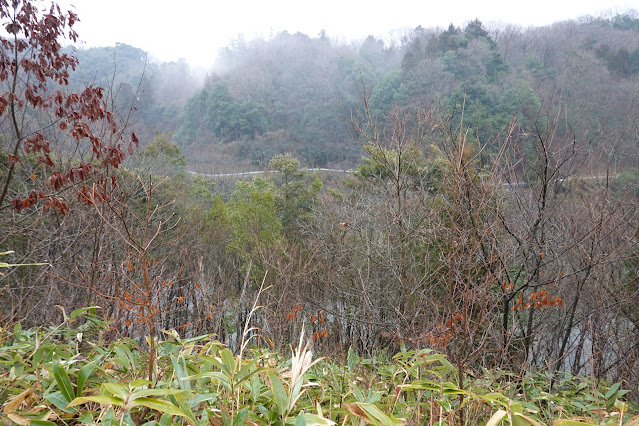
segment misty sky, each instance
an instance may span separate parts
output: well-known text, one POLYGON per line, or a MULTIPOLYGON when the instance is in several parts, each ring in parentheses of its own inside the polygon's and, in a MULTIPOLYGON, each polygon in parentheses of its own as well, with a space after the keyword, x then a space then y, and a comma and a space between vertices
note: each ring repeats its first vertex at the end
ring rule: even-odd
POLYGON ((461 25, 477 17, 484 23, 494 22, 513 23, 525 26, 536 26, 586 15, 621 12, 634 8, 639 10, 639 0, 459 0, 447 1, 411 0, 376 1, 366 0, 324 0, 320 1, 298 0, 185 0, 178 1, 155 0, 61 0, 60 5, 73 5, 81 20, 76 29, 86 46, 112 46, 118 41, 149 51, 152 57, 166 62, 183 58, 193 65, 207 67, 214 62, 218 49, 227 45, 241 33, 248 40, 256 36, 268 36, 284 30, 293 33, 299 31, 314 37, 324 28, 329 37, 341 40, 360 40, 370 34, 387 39, 391 30, 413 28, 420 24, 425 27, 446 26, 450 23, 461 25))

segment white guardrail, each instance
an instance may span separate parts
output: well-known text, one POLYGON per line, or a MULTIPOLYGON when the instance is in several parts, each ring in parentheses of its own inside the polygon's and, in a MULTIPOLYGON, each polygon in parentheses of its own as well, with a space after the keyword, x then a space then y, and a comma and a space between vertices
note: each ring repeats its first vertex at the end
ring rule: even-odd
MULTIPOLYGON (((252 175, 265 174, 280 173, 277 171, 272 171, 268 170, 256 171, 239 172, 229 173, 203 173, 187 170, 187 172, 193 175, 197 175, 205 177, 232 177, 252 175)), ((341 169, 319 168, 308 168, 304 171, 314 172, 312 171, 329 172, 350 173, 354 173, 356 170, 346 169, 341 169)))

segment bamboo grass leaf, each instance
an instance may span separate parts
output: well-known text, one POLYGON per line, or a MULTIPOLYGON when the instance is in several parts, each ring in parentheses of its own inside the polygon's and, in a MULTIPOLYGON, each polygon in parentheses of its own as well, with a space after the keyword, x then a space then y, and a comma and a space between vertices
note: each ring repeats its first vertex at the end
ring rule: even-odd
POLYGON ((186 390, 180 389, 172 389, 155 388, 151 389, 139 389, 130 394, 137 397, 140 396, 160 396, 179 395, 187 398, 191 398, 195 395, 191 392, 186 390))
POLYGON ((177 415, 179 416, 186 417, 186 414, 178 407, 174 405, 167 401, 158 399, 157 398, 141 397, 142 398, 137 398, 129 402, 128 407, 131 408, 135 406, 140 405, 153 409, 165 414, 177 415))
POLYGON ((96 362, 91 362, 79 369, 77 376, 76 397, 80 397, 84 388, 85 383, 92 373, 96 366, 96 362))
POLYGON ((27 417, 23 416, 16 413, 9 413, 7 416, 10 420, 21 426, 24 426, 29 425, 30 421, 31 420, 27 417))
POLYGON ((233 376, 235 373, 236 367, 235 358, 230 350, 226 349, 222 350, 224 351, 221 351, 220 355, 224 363, 224 368, 226 369, 229 376, 233 376))
POLYGON ((535 426, 543 426, 542 424, 536 421, 530 417, 518 412, 512 414, 513 420, 513 425, 521 424, 526 426, 530 425, 535 426))
POLYGON ((5 405, 4 404, 3 413, 6 415, 15 412, 20 405, 34 392, 34 388, 29 388, 24 391, 18 395, 11 397, 5 405))
POLYGON ((280 415, 285 415, 289 409, 288 404, 289 402, 288 395, 280 379, 276 374, 269 370, 268 372, 269 379, 271 383, 271 387, 275 400, 280 415))
POLYGON ((392 418, 385 414, 374 405, 368 403, 357 402, 353 403, 344 404, 344 407, 352 414, 361 419, 369 422, 377 426, 393 426, 403 424, 399 420, 392 418))
POLYGON ((97 309, 102 309, 98 306, 91 306, 87 307, 78 309, 75 310, 70 313, 68 319, 72 320, 86 313, 87 312, 92 312, 96 310, 97 309))
POLYGON ((233 421, 233 426, 240 426, 245 425, 248 415, 248 407, 245 407, 239 411, 235 417, 233 421))
POLYGON ((177 394, 173 395, 173 399, 174 399, 178 406, 183 412, 188 420, 194 425, 198 423, 192 410, 187 400, 187 393, 177 394))
POLYGON ((180 358, 173 355, 171 355, 171 359, 174 369, 174 373, 178 381, 179 386, 183 389, 187 390, 191 390, 191 384, 187 374, 188 370, 185 364, 180 363, 180 358))
POLYGON ((621 382, 616 382, 618 383, 613 384, 610 388, 606 393, 605 395, 605 399, 608 400, 612 399, 613 396, 615 396, 621 385, 621 382))
POLYGON ((295 426, 307 426, 306 419, 304 415, 304 413, 300 413, 297 417, 295 421, 295 426))
POLYGON ((61 392, 54 392, 46 395, 45 399, 54 405, 61 410, 67 413, 72 413, 78 411, 74 408, 68 407, 69 401, 63 396, 61 392))
POLYGON ((497 426, 507 414, 508 413, 504 410, 500 409, 495 412, 491 417, 486 424, 486 426, 497 426))
POLYGON ((159 424, 162 426, 171 426, 173 423, 173 416, 169 414, 163 414, 160 419, 159 424))
POLYGON ((134 389, 151 384, 151 382, 149 380, 145 379, 136 379, 128 384, 128 387, 131 392, 134 389))
POLYGON ((72 407, 77 406, 83 404, 87 402, 95 402, 101 404, 119 406, 124 406, 124 399, 112 396, 102 395, 92 396, 80 397, 73 399, 68 405, 68 407, 72 407))
POLYGON ((113 349, 118 356, 122 366, 126 368, 129 371, 136 371, 136 367, 135 362, 133 355, 127 345, 116 345, 113 349))
POLYGON ((117 383, 104 383, 102 386, 104 389, 113 395, 115 395, 123 399, 123 400, 127 398, 129 395, 128 389, 125 385, 117 383))
POLYGON ((320 416, 310 413, 303 413, 304 420, 307 426, 329 426, 337 424, 330 419, 326 419, 320 416))
POLYGON ((70 381, 69 377, 66 370, 60 366, 59 361, 56 360, 53 364, 53 374, 57 384, 61 392, 67 403, 71 401, 74 397, 73 386, 70 381))

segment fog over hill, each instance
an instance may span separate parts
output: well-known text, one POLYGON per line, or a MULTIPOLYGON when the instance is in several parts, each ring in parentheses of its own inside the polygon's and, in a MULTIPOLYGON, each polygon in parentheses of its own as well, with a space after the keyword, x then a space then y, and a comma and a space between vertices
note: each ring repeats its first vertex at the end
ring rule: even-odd
POLYGON ((523 27, 512 25, 487 25, 476 19, 462 27, 451 25, 446 28, 415 27, 391 42, 371 36, 360 42, 338 42, 322 32, 318 35, 284 32, 253 40, 236 39, 220 52, 215 68, 202 79, 185 61, 159 63, 149 59, 141 49, 120 43, 116 49, 94 48, 81 50, 78 76, 109 80, 114 56, 117 61, 116 81, 125 83, 120 90, 121 109, 135 99, 137 124, 141 133, 149 136, 162 131, 174 132, 175 139, 193 162, 205 172, 228 172, 228 165, 264 166, 273 155, 286 152, 294 153, 309 166, 352 165, 361 157, 360 147, 352 142, 349 127, 353 112, 361 112, 363 97, 368 97, 370 110, 382 120, 394 107, 410 108, 425 103, 458 119, 461 106, 465 108, 465 124, 482 144, 487 144, 515 118, 518 126, 525 128, 535 110, 559 102, 565 106, 567 115, 582 132, 600 122, 619 139, 617 151, 627 160, 631 146, 627 140, 633 133, 636 92, 639 63, 639 40, 636 11, 605 18, 583 18, 542 27, 523 27))
POLYGON ((258 1, 217 3, 199 0, 190 0, 179 6, 165 0, 154 1, 144 0, 135 1, 113 0, 106 5, 90 0, 65 0, 62 5, 70 8, 82 19, 76 28, 87 47, 112 46, 117 42, 129 44, 147 51, 157 60, 169 62, 184 58, 195 68, 209 68, 215 60, 219 49, 227 46, 231 41, 241 37, 248 41, 258 38, 268 39, 283 31, 294 33, 300 32, 315 38, 323 29, 332 40, 346 43, 362 41, 369 35, 389 41, 393 39, 399 40, 404 32, 418 26, 446 28, 450 23, 463 27, 476 17, 490 27, 494 23, 513 24, 524 27, 549 25, 555 22, 576 19, 582 16, 612 16, 638 6, 633 0, 567 0, 559 2, 544 0, 513 5, 503 0, 484 2, 462 0, 452 3, 418 3, 402 0, 386 5, 372 5, 361 0, 342 2, 331 0, 301 4, 288 0, 258 1), (117 31, 112 27, 117 22, 117 31))

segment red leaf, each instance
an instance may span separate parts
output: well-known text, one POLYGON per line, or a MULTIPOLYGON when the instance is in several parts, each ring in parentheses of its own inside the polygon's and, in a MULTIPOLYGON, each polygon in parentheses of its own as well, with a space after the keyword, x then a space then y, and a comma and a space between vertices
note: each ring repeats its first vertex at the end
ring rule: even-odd
POLYGON ((78 201, 82 202, 87 205, 92 205, 93 203, 91 191, 87 186, 83 186, 77 196, 78 200, 78 201))
POLYGON ((55 190, 59 190, 60 189, 65 185, 67 181, 67 177, 66 177, 57 171, 54 171, 51 175, 47 181, 47 184, 55 190))
POLYGON ((44 193, 39 193, 32 191, 27 198, 23 199, 24 200, 16 199, 12 200, 11 203, 12 207, 19 212, 32 206, 37 203, 38 199, 44 197, 44 193))
POLYGON ((132 131, 131 136, 132 142, 137 146, 135 147, 139 146, 139 141, 136 135, 132 131))
POLYGON ((67 214, 69 211, 69 206, 67 202, 55 197, 49 197, 48 201, 44 203, 43 210, 45 210, 50 208, 55 209, 57 209, 63 216, 67 214))
MULTIPOLYGON (((32 0, 10 1, 0 0, 0 14, 7 18, 0 25, 0 29, 18 37, 0 37, 0 81, 5 88, 12 86, 6 82, 18 71, 24 83, 6 91, 0 91, 0 116, 4 117, 10 105, 20 108, 30 107, 35 115, 50 119, 42 127, 57 126, 65 135, 58 139, 48 140, 45 133, 30 133, 21 145, 26 153, 33 153, 36 161, 47 166, 46 185, 56 191, 61 190, 71 183, 81 185, 85 180, 106 181, 109 177, 101 169, 120 166, 125 154, 124 140, 115 145, 102 140, 92 133, 94 123, 101 120, 99 127, 104 127, 113 134, 122 134, 114 115, 108 108, 103 88, 89 85, 76 92, 66 90, 71 72, 75 70, 78 63, 77 57, 64 51, 62 44, 64 37, 76 41, 77 35, 73 28, 79 19, 72 11, 65 12, 53 2, 50 8, 42 9, 32 0), (101 163, 85 163, 64 167, 64 160, 54 163, 52 151, 62 148, 70 152, 84 148, 85 143, 101 163), (14 15, 8 16, 5 9, 12 4, 16 9, 14 15)), ((21 211, 39 203, 44 198, 43 209, 56 209, 63 215, 69 211, 68 203, 55 197, 50 197, 32 190, 27 198, 17 198, 10 202, 14 209, 21 211)), ((7 163, 11 168, 24 158, 7 153, 7 163)), ((105 189, 103 194, 98 194, 98 199, 105 200, 110 196, 105 189)), ((35 187, 35 174, 25 182, 35 187)), ((138 138, 132 134, 129 144, 138 144, 138 138)), ((82 192, 93 191, 90 186, 82 192)), ((134 147, 130 146, 128 151, 134 151, 134 147)))
POLYGON ((11 201, 11 203, 12 207, 19 212, 23 209, 22 204, 23 203, 22 200, 16 199, 15 199, 11 201))

